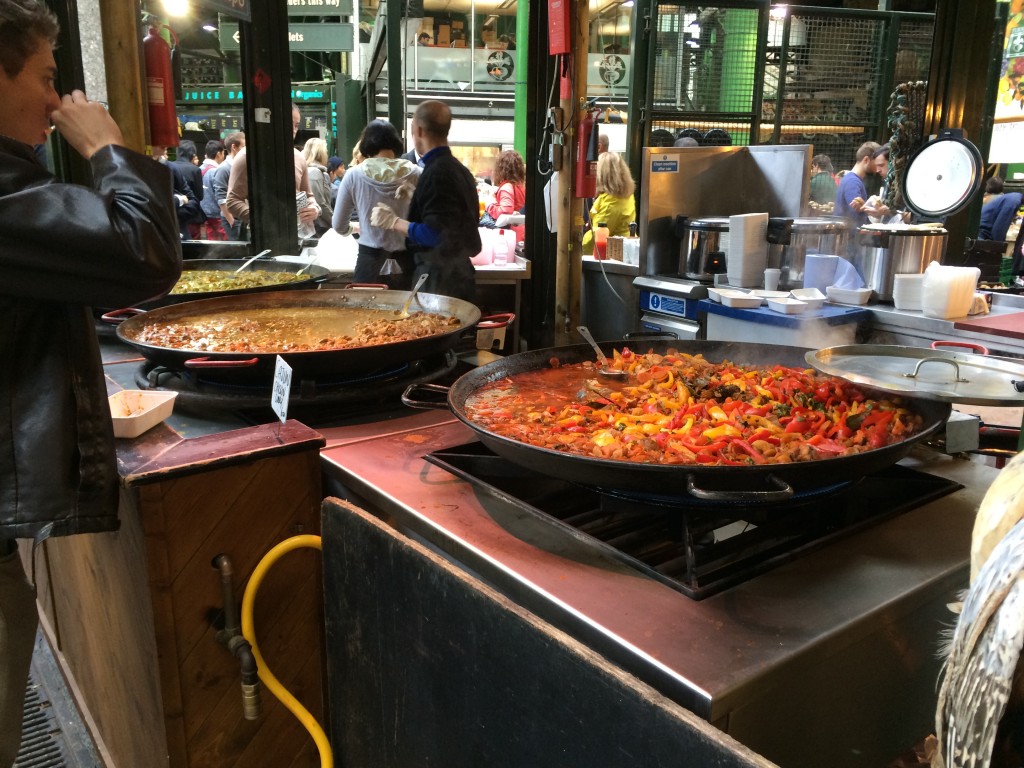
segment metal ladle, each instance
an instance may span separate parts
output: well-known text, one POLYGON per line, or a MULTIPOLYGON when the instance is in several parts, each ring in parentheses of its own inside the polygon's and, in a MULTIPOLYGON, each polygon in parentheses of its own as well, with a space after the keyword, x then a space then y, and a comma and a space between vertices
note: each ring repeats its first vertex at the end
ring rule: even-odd
POLYGON ((419 277, 403 307, 399 313, 399 318, 405 318, 410 317, 409 308, 415 296, 426 280, 429 274, 425 273, 419 277))
POLYGON ((296 272, 296 276, 300 276, 314 265, 318 260, 319 256, 314 250, 314 255, 310 259, 306 265, 301 268, 296 272))
POLYGON ((234 271, 236 275, 244 270, 257 260, 270 253, 272 249, 267 249, 252 257, 236 270, 234 271))
POLYGON ((628 378, 630 374, 625 371, 611 369, 609 361, 591 334, 586 326, 581 325, 576 328, 583 337, 593 348, 598 358, 599 366, 597 370, 600 375, 607 378, 622 379, 628 378))

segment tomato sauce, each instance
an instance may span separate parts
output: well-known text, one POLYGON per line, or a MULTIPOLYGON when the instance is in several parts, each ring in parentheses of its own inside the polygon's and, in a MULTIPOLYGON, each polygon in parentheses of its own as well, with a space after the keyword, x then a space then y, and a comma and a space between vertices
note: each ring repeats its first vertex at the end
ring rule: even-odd
POLYGON ((559 364, 489 382, 467 398, 465 409, 470 420, 491 433, 542 448, 614 460, 666 464, 745 465, 811 461, 855 454, 903 441, 921 427, 922 419, 896 399, 874 400, 853 384, 809 370, 779 366, 740 366, 728 361, 713 364, 701 356, 675 352, 640 355, 626 350, 616 351, 609 367, 631 374, 624 380, 601 377, 593 363, 559 364))

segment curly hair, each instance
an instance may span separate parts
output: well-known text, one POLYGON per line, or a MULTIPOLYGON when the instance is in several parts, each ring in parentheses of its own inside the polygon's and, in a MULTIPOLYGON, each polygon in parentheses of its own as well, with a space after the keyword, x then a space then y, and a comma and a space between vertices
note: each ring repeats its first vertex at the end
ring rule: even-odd
POLYGON ((525 183, 525 164, 519 153, 514 150, 505 150, 499 154, 495 164, 492 182, 496 187, 506 182, 516 185, 525 183))
POLYGON ((48 43, 52 48, 56 45, 59 29, 57 18, 44 4, 35 0, 0 0, 0 64, 9 78, 14 78, 22 71, 28 58, 34 54, 43 43, 48 43))
POLYGON ((635 184, 627 164, 617 152, 605 152, 598 157, 596 187, 598 193, 605 193, 617 198, 625 198, 633 194, 635 190, 635 184))

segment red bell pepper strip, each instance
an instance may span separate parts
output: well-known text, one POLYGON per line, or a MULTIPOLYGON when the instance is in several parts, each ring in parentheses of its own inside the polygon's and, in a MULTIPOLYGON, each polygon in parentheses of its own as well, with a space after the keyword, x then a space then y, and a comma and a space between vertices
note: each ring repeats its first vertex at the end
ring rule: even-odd
POLYGON ((753 459, 756 464, 764 464, 767 459, 748 442, 742 439, 735 439, 733 444, 745 452, 753 459))

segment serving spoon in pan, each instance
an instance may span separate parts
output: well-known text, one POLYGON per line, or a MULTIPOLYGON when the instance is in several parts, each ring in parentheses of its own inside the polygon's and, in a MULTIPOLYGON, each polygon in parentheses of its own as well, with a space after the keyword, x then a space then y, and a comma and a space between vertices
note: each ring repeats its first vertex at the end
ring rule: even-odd
POLYGON ((586 326, 581 325, 576 328, 582 336, 594 349, 599 362, 598 374, 607 378, 618 379, 625 379, 631 375, 627 372, 610 368, 610 363, 586 326))
POLYGON ((415 296, 428 277, 428 273, 424 273, 418 279, 404 305, 399 313, 399 318, 405 318, 410 317, 409 308, 415 296))
POLYGON ((259 259, 271 252, 271 249, 266 249, 252 257, 240 266, 235 272, 237 274, 242 272, 254 262, 259 259))

